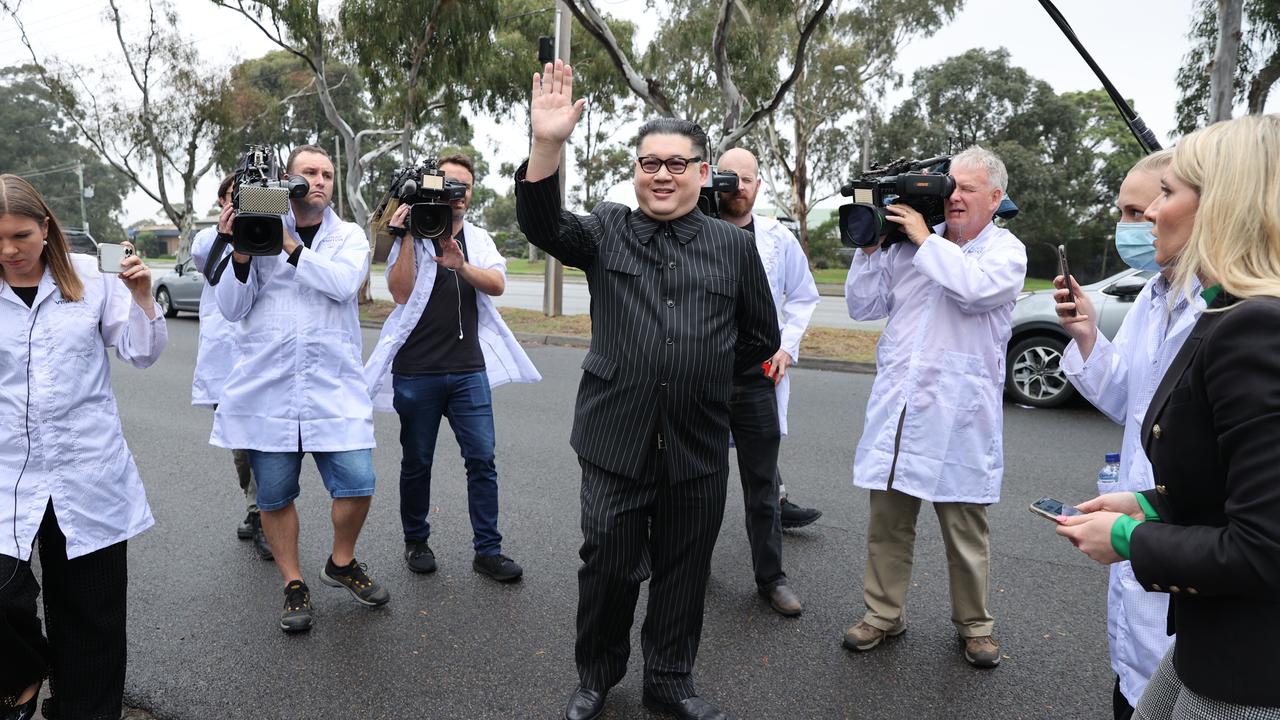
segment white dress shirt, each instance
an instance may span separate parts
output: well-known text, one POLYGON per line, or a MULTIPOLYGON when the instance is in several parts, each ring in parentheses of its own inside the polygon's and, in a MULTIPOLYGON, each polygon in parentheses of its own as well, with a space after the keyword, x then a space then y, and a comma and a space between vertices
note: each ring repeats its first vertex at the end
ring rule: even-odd
POLYGON ((884 491, 894 459, 898 420, 906 411, 892 489, 929 501, 991 504, 999 500, 1003 466, 1002 435, 1002 397, 1006 345, 1011 335, 1010 314, 1025 281, 1026 249, 1013 234, 990 223, 973 239, 961 246, 933 233, 918 247, 907 240, 875 253, 856 252, 844 287, 850 316, 861 321, 889 317, 876 349, 877 369, 854 462, 854 485, 884 491))
MULTIPOLYGON (((791 357, 793 362, 798 363, 801 340, 820 301, 820 297, 803 248, 793 234, 775 219, 753 214, 756 246, 766 273, 777 312, 782 341, 781 346, 791 357)), ((787 417, 790 377, 787 373, 775 387, 778 404, 780 430, 784 437, 788 434, 787 417)))
MULTIPOLYGON (((430 241, 416 237, 414 241, 416 272, 414 288, 407 302, 396 307, 384 323, 377 345, 364 367, 365 381, 375 409, 384 412, 394 412, 391 370, 395 357, 419 321, 432 292, 438 267, 434 259, 434 249, 430 241)), ((500 315, 488 294, 476 291, 478 336, 490 388, 510 382, 538 382, 542 377, 500 315)), ((478 268, 499 270, 506 278, 506 263, 487 231, 468 222, 464 222, 464 236, 467 242, 468 262, 478 268)), ((397 238, 386 261, 388 277, 399 255, 402 239, 397 238)))
MULTIPOLYGON (((1089 359, 1084 360, 1074 339, 1064 349, 1061 368, 1078 391, 1114 422, 1124 425, 1119 481, 1105 484, 1098 482, 1097 493, 1145 491, 1154 488, 1152 469, 1142 447, 1141 428, 1149 405, 1164 373, 1186 340, 1205 306, 1196 282, 1190 301, 1172 288, 1161 273, 1148 280, 1112 341, 1099 333, 1089 359)), ((1120 680, 1121 691, 1134 707, 1174 637, 1167 635, 1168 594, 1149 592, 1137 582, 1129 561, 1111 564, 1108 597, 1108 636, 1112 666, 1120 680)))
MULTIPOLYGON (((364 231, 358 225, 342 221, 328 208, 310 247, 301 249, 296 269, 283 250, 277 255, 253 257, 247 282, 240 282, 230 264, 214 290, 218 306, 228 320, 241 323, 235 361, 221 393, 210 442, 217 447, 275 452, 338 452, 375 447, 371 404, 363 378, 357 295, 367 273, 370 250, 364 231)), ((296 233, 291 215, 284 220, 290 232, 296 233)))
POLYGON ((0 553, 28 561, 35 536, 50 500, 66 540, 66 554, 71 560, 128 539, 144 531, 154 523, 139 474, 124 437, 111 384, 107 348, 114 345, 117 357, 141 369, 155 363, 168 341, 163 314, 157 306, 150 320, 117 275, 99 273, 94 257, 73 254, 71 263, 85 285, 83 299, 74 303, 63 298, 47 267, 30 309, 3 278, 0 282, 0 498, 0 553))

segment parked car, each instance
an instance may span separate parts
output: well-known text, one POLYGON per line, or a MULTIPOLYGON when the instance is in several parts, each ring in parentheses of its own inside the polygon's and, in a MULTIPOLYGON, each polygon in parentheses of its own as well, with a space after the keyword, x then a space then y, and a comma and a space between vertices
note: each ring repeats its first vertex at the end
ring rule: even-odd
POLYGON ((164 312, 165 317, 171 318, 176 316, 179 311, 199 312, 201 294, 205 284, 204 276, 195 267, 192 258, 188 258, 176 265, 173 270, 159 277, 153 284, 153 293, 158 304, 164 312))
MULTIPOLYGON (((1005 393, 1013 402, 1034 407, 1048 408, 1061 406, 1077 395, 1060 366, 1063 350, 1071 339, 1057 320, 1053 289, 1022 293, 1017 300, 1012 315, 1012 333, 1006 357, 1005 393)), ((1093 302, 1099 331, 1109 339, 1113 338, 1145 283, 1155 273, 1128 269, 1082 288, 1093 302)))

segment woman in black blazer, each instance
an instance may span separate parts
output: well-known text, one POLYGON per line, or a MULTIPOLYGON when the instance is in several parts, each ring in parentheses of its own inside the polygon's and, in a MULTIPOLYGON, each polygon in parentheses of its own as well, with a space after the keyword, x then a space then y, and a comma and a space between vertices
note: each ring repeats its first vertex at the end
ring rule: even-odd
POLYGON ((1162 194, 1146 212, 1154 227, 1158 263, 1175 262, 1175 284, 1187 288, 1192 278, 1200 278, 1207 308, 1157 388, 1143 426, 1144 449, 1153 466, 1156 488, 1143 493, 1109 493, 1078 506, 1088 514, 1059 520, 1058 532, 1101 564, 1130 559, 1136 576, 1150 591, 1170 594, 1169 629, 1177 638, 1138 704, 1135 719, 1280 718, 1280 115, 1245 117, 1213 125, 1183 138, 1162 181, 1162 194))

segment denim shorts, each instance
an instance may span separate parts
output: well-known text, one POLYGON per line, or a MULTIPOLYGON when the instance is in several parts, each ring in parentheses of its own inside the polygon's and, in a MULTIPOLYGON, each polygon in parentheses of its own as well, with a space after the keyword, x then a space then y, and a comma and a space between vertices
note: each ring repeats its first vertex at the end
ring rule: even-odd
MULTIPOLYGON (((304 452, 268 452, 247 450, 257 486, 257 504, 260 510, 271 511, 282 509, 292 503, 300 494, 299 479, 304 452)), ((375 484, 371 448, 337 452, 311 452, 324 484, 332 498, 360 497, 373 496, 375 484)))

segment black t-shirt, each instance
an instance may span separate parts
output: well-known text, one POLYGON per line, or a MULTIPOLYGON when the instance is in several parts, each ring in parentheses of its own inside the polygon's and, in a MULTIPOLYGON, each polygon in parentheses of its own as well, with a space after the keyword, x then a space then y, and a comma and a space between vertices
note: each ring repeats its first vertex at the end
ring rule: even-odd
POLYGON ((10 286, 20 299, 22 299, 29 308, 33 305, 34 300, 40 287, 36 286, 21 287, 12 285, 10 286))
MULTIPOLYGON (((478 311, 476 290, 457 273, 439 265, 430 296, 418 322, 393 360, 392 370, 394 374, 411 376, 477 372, 484 369, 484 358, 478 340, 478 311)), ((461 230, 454 238, 460 243, 465 257, 469 257, 463 234, 461 230)), ((439 241, 433 241, 435 256, 441 256, 439 241)))
POLYGON ((750 233, 754 236, 755 235, 754 216, 752 216, 750 221, 748 225, 743 228, 745 230, 750 233))

